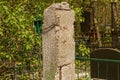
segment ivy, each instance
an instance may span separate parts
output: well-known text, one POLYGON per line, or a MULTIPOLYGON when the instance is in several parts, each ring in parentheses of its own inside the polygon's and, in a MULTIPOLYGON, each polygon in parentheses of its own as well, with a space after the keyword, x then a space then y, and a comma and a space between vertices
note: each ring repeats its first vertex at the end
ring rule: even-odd
MULTIPOLYGON (((17 64, 18 62, 21 63, 25 62, 29 60, 30 62, 34 62, 33 66, 38 64, 37 61, 37 54, 33 54, 33 53, 38 53, 39 49, 40 46, 41 48, 41 39, 38 35, 37 37, 36 34, 34 31, 32 26, 34 21, 35 13, 35 8, 36 4, 33 3, 33 1, 26 0, 20 1, 19 0, 13 1, 9 0, 11 1, 3 0, 5 1, 0 1, 0 57, 1 59, 0 64, 4 63, 4 65, 0 65, 0 75, 5 74, 5 76, 9 75, 9 73, 2 73, 6 70, 9 70, 6 72, 14 72, 14 70, 8 69, 11 67, 9 66, 10 64, 12 68, 14 68, 14 64, 18 65, 17 64), (35 51, 34 48, 36 47, 38 47, 35 51), (3 70, 1 69, 4 68, 3 70), (34 52, 33 51, 34 49, 34 52), (33 56, 35 57, 32 57, 33 56)), ((25 67, 27 65, 25 64, 18 64, 25 67)), ((26 74, 26 76, 20 75, 25 78, 28 78, 26 74)), ((0 79, 5 79, 4 77, 0 77, 0 79)))

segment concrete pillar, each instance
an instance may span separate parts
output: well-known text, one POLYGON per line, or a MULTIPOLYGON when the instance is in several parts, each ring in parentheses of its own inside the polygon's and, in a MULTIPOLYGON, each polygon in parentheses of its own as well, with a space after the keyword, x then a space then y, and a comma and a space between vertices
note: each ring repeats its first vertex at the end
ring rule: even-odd
POLYGON ((43 45, 42 49, 43 53, 43 80, 74 80, 75 78, 75 66, 74 62, 75 56, 75 50, 74 33, 74 25, 73 25, 75 20, 75 16, 74 11, 70 9, 69 4, 65 2, 61 2, 63 3, 54 3, 44 11, 44 20, 42 36, 42 41, 43 45))

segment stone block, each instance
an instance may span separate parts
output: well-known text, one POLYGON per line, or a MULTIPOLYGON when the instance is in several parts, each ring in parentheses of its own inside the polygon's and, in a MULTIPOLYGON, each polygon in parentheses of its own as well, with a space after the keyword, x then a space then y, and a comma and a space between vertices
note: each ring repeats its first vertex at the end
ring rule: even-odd
POLYGON ((74 33, 74 25, 73 25, 75 20, 75 16, 74 11, 70 9, 69 4, 65 2, 61 2, 63 3, 54 3, 44 11, 44 22, 43 27, 42 40, 43 50, 42 48, 43 54, 43 80, 74 80, 75 78, 75 67, 74 63, 75 55, 75 50, 74 33))

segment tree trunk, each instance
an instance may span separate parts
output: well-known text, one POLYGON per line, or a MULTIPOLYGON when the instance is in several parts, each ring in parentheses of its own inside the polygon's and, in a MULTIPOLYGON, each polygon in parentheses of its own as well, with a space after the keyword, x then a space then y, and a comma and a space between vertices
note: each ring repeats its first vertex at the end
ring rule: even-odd
POLYGON ((113 47, 118 47, 119 45, 118 41, 119 43, 118 34, 118 30, 117 32, 118 24, 117 26, 118 22, 118 17, 117 10, 117 6, 116 2, 111 2, 111 29, 112 39, 112 43, 113 47))
POLYGON ((98 47, 102 47, 102 44, 100 32, 97 20, 96 21, 95 25, 96 29, 97 39, 98 43, 98 47))
POLYGON ((96 17, 94 3, 96 3, 92 0, 90 0, 91 4, 91 23, 93 30, 94 28, 93 33, 93 37, 94 35, 92 42, 93 40, 93 46, 96 46, 98 41, 98 47, 101 47, 102 46, 101 37, 100 35, 98 23, 96 17))

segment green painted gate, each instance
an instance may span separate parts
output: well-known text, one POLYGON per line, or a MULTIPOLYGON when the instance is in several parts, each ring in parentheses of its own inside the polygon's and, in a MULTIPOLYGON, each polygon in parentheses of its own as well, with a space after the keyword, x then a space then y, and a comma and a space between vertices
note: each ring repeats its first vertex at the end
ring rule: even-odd
POLYGON ((79 62, 80 66, 79 64, 79 67, 76 68, 76 73, 77 73, 76 77, 78 77, 75 79, 80 80, 93 80, 91 79, 95 80, 93 79, 98 80, 98 79, 109 80, 120 80, 120 51, 118 50, 113 49, 109 48, 101 48, 103 49, 99 49, 90 54, 90 57, 84 57, 78 56, 76 57, 76 61, 79 62))

